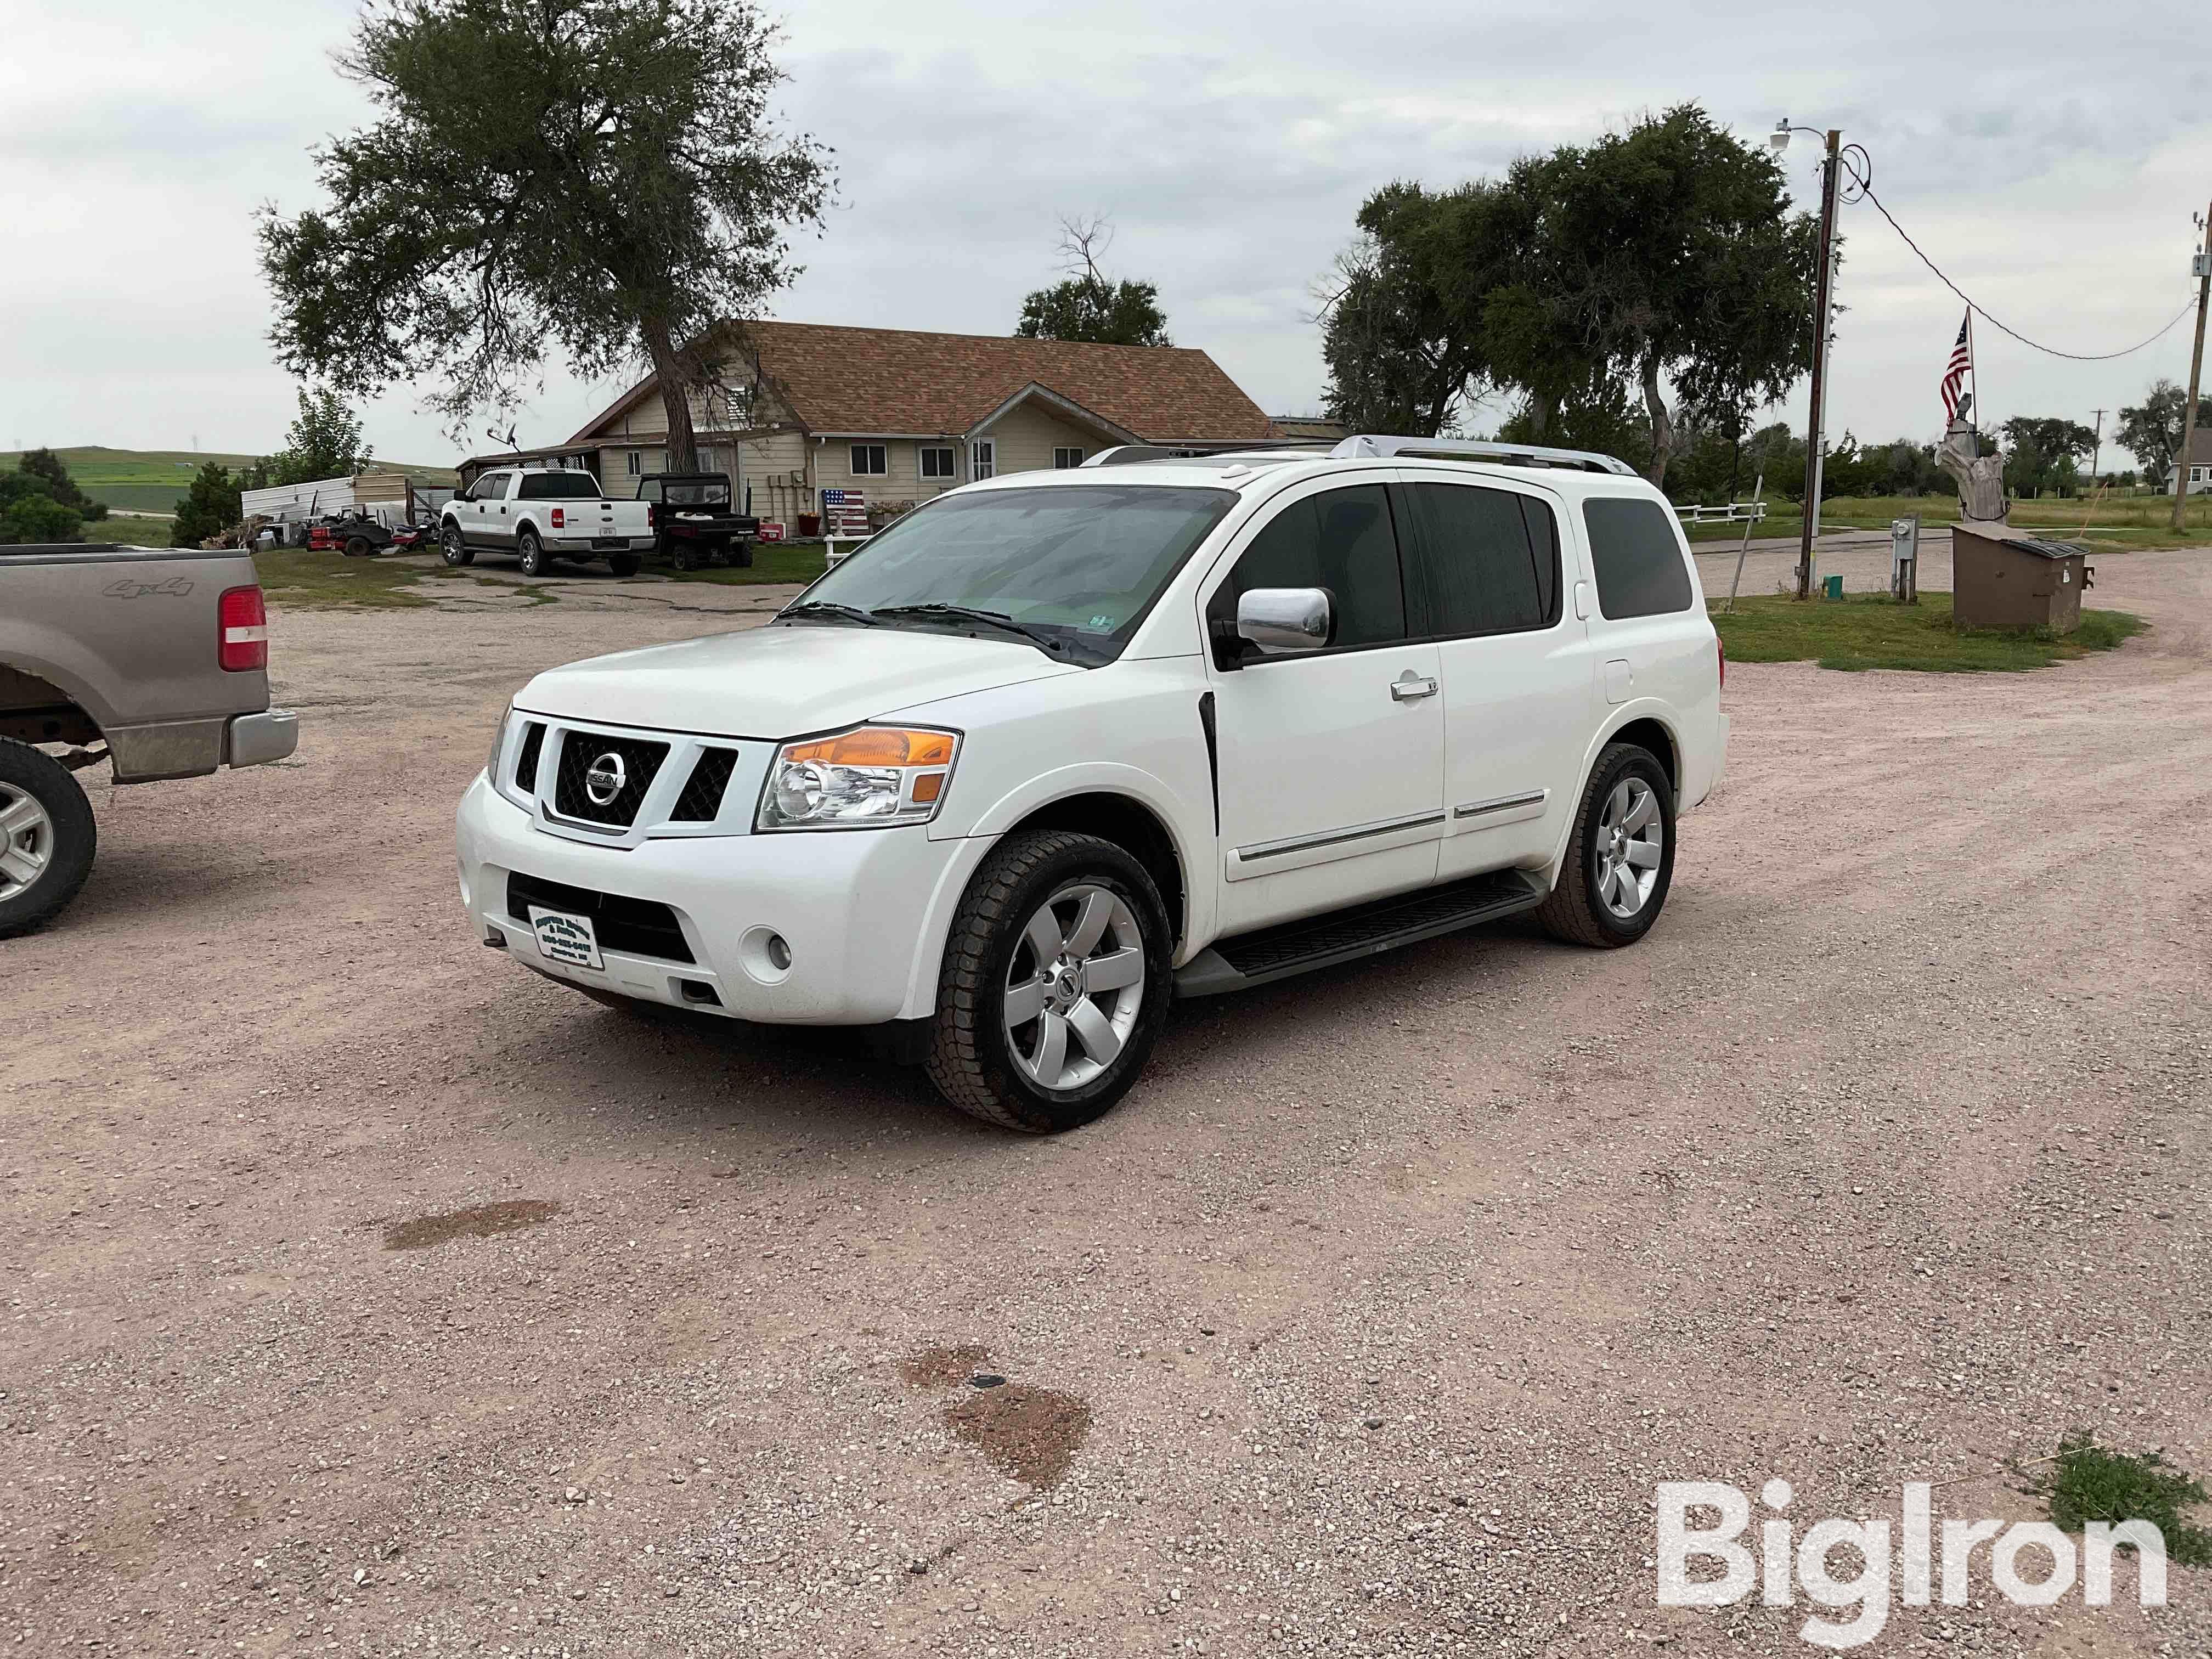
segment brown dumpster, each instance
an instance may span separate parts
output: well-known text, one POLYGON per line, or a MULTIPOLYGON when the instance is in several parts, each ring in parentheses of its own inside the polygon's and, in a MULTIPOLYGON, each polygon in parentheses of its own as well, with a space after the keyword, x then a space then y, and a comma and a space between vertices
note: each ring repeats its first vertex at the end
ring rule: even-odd
POLYGON ((2080 544, 2038 539, 2010 533, 2004 526, 1952 526, 1954 619, 1960 627, 2044 629, 2063 635, 2079 626, 2083 591, 2093 584, 2094 568, 2087 564, 2087 550, 2080 544))

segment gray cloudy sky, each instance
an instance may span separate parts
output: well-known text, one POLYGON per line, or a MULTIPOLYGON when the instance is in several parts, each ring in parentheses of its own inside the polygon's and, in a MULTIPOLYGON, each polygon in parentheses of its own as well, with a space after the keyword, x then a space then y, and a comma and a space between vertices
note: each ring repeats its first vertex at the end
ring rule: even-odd
MULTIPOLYGON (((1176 343, 1205 348, 1271 413, 1316 408, 1322 379, 1308 286, 1344 242, 1362 196, 1395 176, 1446 185, 1689 99, 1747 136, 1775 121, 1839 126, 1872 154, 1875 188, 1931 256, 1997 318, 2065 350, 2108 352, 2151 334, 2190 298, 2191 216, 2212 193, 2212 52, 2171 5, 2021 3, 1996 9, 1905 3, 1464 3, 1203 5, 1144 0, 1069 9, 993 0, 805 0, 785 9, 787 118, 836 149, 841 202, 775 313, 789 319, 984 332, 1009 331, 1024 292, 1053 277, 1055 214, 1105 210, 1119 226, 1109 264, 1158 283, 1176 343)), ((343 0, 6 0, 0 15, 0 441, 261 452, 275 447, 292 411, 292 385, 270 362, 250 215, 264 200, 293 210, 313 199, 308 145, 364 118, 361 100, 329 68, 356 10, 343 0)), ((1832 428, 1931 437, 1941 421, 1935 384, 1963 310, 1865 204, 1850 209, 1832 428)), ((2057 362, 1978 327, 1988 411, 2093 417, 2188 369, 2186 323, 2148 350, 2112 364, 2057 362)), ((369 410, 368 434, 385 456, 431 463, 456 456, 411 390, 396 387, 369 410)), ((526 442, 563 439, 608 392, 556 374, 519 423, 526 442)), ((1786 159, 1801 194, 1815 195, 1813 141, 1801 137, 1786 159)))

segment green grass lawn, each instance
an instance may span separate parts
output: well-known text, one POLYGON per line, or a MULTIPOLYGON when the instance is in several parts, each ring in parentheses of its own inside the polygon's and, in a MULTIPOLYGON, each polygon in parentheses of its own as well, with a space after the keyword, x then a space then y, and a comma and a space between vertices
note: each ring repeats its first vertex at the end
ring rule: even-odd
POLYGON ((81 533, 87 543, 112 543, 126 546, 167 548, 172 545, 173 518, 171 514, 158 517, 125 516, 112 513, 107 518, 85 524, 81 533))
POLYGON ((2061 637, 2038 632, 1960 629, 1953 623, 1951 594, 1923 592, 1917 605, 1899 605, 1885 594, 1850 594, 1839 600, 1802 600, 1778 595, 1739 599, 1735 611, 1711 613, 1730 662, 1817 661, 1821 667, 1849 672, 1881 668, 1925 672, 2020 672, 2112 648, 2147 626, 2140 618, 2124 612, 2085 609, 2078 631, 2061 637))
POLYGON ((750 568, 720 568, 678 573, 657 562, 647 564, 647 574, 663 574, 676 581, 732 585, 810 583, 825 572, 826 555, 822 543, 759 543, 754 549, 754 564, 750 568))
MULTIPOLYGON (((2014 530, 2059 539, 2078 539, 2091 547, 2167 548, 2212 544, 2212 495, 2193 497, 2185 514, 2185 531, 2178 533, 2170 529, 2171 496, 2109 493, 2100 499, 2048 499, 2014 502, 2010 521, 2014 530)), ((1886 532, 1891 520, 1917 513, 1925 530, 1947 527, 1959 519, 1959 505, 1954 494, 1918 497, 1833 497, 1821 503, 1820 526, 1823 534, 1845 531, 1886 532)), ((1754 527, 1753 538, 1799 538, 1803 517, 1796 503, 1771 500, 1769 516, 1754 527)), ((1742 539, 1742 524, 1685 525, 1686 537, 1700 551, 1713 551, 1712 544, 1735 544, 1742 539)))
POLYGON ((442 568, 428 569, 388 558, 348 559, 335 552, 284 548, 257 550, 252 556, 265 596, 271 604, 312 609, 350 605, 375 608, 410 608, 429 605, 429 597, 411 591, 419 581, 450 576, 442 568))

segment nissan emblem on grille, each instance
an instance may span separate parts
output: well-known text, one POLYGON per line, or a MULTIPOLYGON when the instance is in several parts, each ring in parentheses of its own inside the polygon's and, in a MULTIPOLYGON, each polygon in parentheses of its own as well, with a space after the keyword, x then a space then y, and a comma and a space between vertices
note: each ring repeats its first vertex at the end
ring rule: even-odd
POLYGON ((622 792, 627 781, 625 763, 619 754, 611 751, 599 755, 585 775, 586 793, 593 804, 603 807, 611 805, 622 792))

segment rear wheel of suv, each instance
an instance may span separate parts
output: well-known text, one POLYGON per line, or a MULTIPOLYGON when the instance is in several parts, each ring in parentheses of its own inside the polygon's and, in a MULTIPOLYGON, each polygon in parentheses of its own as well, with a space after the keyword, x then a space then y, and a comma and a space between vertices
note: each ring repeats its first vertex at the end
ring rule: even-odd
POLYGON ((927 1071, 947 1102, 976 1117, 1017 1131, 1043 1134, 1074 1128, 1101 1116, 1132 1087, 1156 1042, 1170 1001, 1171 932, 1157 887, 1141 864, 1122 848, 1098 838, 1060 830, 1011 836, 989 855, 968 889, 947 940, 927 1071))
POLYGON ((44 752, 14 740, 0 739, 0 939, 33 930, 62 909, 76 895, 89 873, 96 843, 96 826, 88 799, 70 773, 44 752))
POLYGON ((466 546, 459 526, 448 524, 442 531, 441 536, 441 550, 443 561, 448 567, 461 567, 473 563, 475 550, 466 546))
POLYGON ((517 550, 520 570, 525 576, 534 578, 544 574, 550 563, 536 530, 526 526, 518 533, 517 550))
POLYGON ((1672 787, 1659 761, 1640 745, 1613 743, 1602 751, 1583 793, 1574 831, 1557 884, 1534 915, 1555 938, 1602 949, 1634 944, 1654 925, 1670 888, 1674 849, 1675 805, 1672 787))

